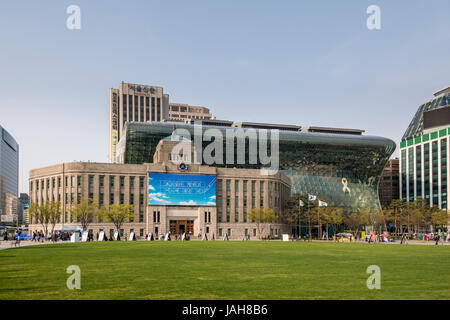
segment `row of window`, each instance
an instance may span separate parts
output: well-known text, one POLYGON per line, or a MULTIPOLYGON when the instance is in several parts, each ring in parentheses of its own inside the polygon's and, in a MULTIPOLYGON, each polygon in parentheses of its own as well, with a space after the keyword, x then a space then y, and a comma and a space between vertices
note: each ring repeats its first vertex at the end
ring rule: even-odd
POLYGON ((137 96, 123 94, 122 98, 123 102, 122 108, 123 124, 127 121, 136 121, 145 122, 150 121, 150 114, 151 116, 151 121, 162 121, 161 114, 161 97, 151 97, 151 114, 150 111, 150 102, 149 97, 137 96))
MULTIPOLYGON (((34 183, 37 190, 47 188, 45 189, 50 189, 50 184, 53 189, 62 187, 62 176, 47 178, 30 182, 30 190, 33 190, 34 183)), ((79 176, 65 176, 65 187, 82 187, 83 176, 77 175, 79 176)), ((137 177, 133 176, 129 176, 129 185, 130 189, 135 187, 135 181, 137 177)), ((88 183, 89 187, 94 187, 94 175, 88 175, 88 183)), ((105 176, 101 175, 99 178, 99 186, 104 188, 105 182, 105 176)), ((115 176, 111 175, 109 178, 109 186, 114 188, 115 182, 115 176)), ((145 184, 145 177, 139 177, 139 188, 144 188, 145 184)), ((120 187, 125 187, 125 176, 119 176, 119 181, 120 187)))
POLYGON ((401 151, 401 193, 402 200, 408 200, 413 201, 416 193, 416 198, 424 198, 432 205, 439 205, 439 201, 442 209, 447 209, 447 139, 441 139, 441 140, 423 144, 408 148, 401 151), (439 168, 439 157, 441 160, 441 164, 439 168), (439 190, 441 194, 441 199, 439 199, 439 190), (422 147, 423 149, 423 160, 422 157, 422 147), (440 154, 439 151, 439 143, 440 145, 440 154), (408 168, 408 177, 407 173, 408 168))
MULTIPOLYGON (((226 219, 223 221, 223 200, 222 180, 217 180, 217 210, 218 222, 229 222, 231 219, 230 215, 231 199, 231 180, 227 179, 225 182, 226 189, 225 204, 226 219)), ((269 208, 273 208, 275 203, 276 208, 280 208, 280 200, 278 192, 279 185, 275 182, 269 181, 268 186, 269 191, 268 198, 268 204, 269 208)), ((234 222, 239 222, 239 202, 240 198, 239 193, 240 180, 234 180, 234 197, 235 201, 234 206, 235 210, 234 215, 234 222)), ((248 180, 243 180, 242 184, 243 188, 243 222, 247 222, 248 194, 247 192, 248 188, 248 180)), ((257 180, 251 180, 251 204, 250 209, 256 208, 256 186, 257 180)), ((264 208, 264 189, 265 181, 259 181, 259 208, 264 208)))

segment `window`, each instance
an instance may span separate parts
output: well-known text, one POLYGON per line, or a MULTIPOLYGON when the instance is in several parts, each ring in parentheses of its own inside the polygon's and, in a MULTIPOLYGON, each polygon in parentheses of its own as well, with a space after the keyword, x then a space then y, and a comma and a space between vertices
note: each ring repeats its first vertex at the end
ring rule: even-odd
POLYGON ((114 187, 114 176, 110 176, 110 187, 114 187))
POLYGON ((140 188, 144 188, 144 177, 140 177, 139 180, 140 188))
POLYGON ((161 98, 158 97, 157 100, 157 121, 161 121, 161 107, 160 109, 161 103, 161 98))
POLYGON ((144 235, 144 229, 140 229, 140 237, 143 237, 144 235))
POLYGON ((124 178, 122 175, 120 178, 120 187, 124 187, 124 178))
POLYGON ((227 232, 228 236, 231 236, 231 229, 229 228, 228 227, 227 232))
POLYGON ((77 186, 80 187, 81 185, 81 176, 77 176, 77 186))
POLYGON ((94 185, 94 176, 90 175, 89 178, 89 187, 93 187, 94 185))
POLYGON ((131 176, 130 179, 130 189, 133 188, 134 188, 134 183, 135 177, 131 176))
POLYGON ((134 194, 130 194, 130 204, 133 205, 134 205, 134 194))
POLYGON ((222 237, 222 228, 220 228, 219 227, 218 232, 219 237, 222 237))
POLYGON ((124 194, 122 193, 120 193, 120 204, 124 204, 124 194))
POLYGON ((100 176, 100 187, 104 187, 104 176, 100 176))
POLYGON ((256 229, 253 229, 253 236, 256 237, 256 229))
POLYGON ((153 97, 151 98, 151 102, 152 106, 151 104, 152 110, 151 115, 152 121, 155 121, 155 97, 153 97))

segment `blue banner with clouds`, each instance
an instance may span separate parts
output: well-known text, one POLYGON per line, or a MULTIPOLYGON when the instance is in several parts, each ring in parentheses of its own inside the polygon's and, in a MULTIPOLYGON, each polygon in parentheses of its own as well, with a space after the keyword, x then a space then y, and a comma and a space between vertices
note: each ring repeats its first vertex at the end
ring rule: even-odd
POLYGON ((216 206, 216 175, 202 175, 180 174, 149 173, 149 184, 148 188, 149 192, 149 205, 167 205, 190 206, 216 206))

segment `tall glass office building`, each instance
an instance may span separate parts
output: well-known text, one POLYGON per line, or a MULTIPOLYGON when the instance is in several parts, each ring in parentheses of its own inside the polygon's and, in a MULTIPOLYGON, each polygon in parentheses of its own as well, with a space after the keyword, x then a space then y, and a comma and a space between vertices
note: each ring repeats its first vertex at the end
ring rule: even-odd
POLYGON ((0 126, 0 189, 0 224, 10 224, 14 222, 14 219, 17 219, 18 180, 19 147, 19 145, 15 140, 5 129, 0 126))
POLYGON ((400 191, 401 199, 407 201, 413 201, 419 198, 423 198, 432 206, 438 206, 443 209, 447 209, 449 198, 448 192, 449 178, 448 171, 449 163, 450 113, 450 87, 435 93, 433 98, 420 105, 413 119, 407 129, 400 144, 400 191))
MULTIPOLYGON (((206 125, 204 121, 201 130, 202 137, 207 129, 214 129, 226 136, 227 131, 234 130, 238 127, 245 130, 252 128, 258 132, 256 144, 259 147, 261 129, 279 129, 279 170, 291 179, 291 193, 310 194, 315 195, 321 200, 326 202, 330 205, 342 207, 348 210, 356 210, 362 206, 379 207, 378 188, 379 178, 383 169, 395 148, 395 144, 392 140, 380 137, 362 135, 363 131, 359 130, 262 124, 248 123, 230 123, 226 125, 206 125)), ((117 162, 131 164, 151 163, 157 146, 160 140, 170 137, 175 129, 182 128, 189 132, 192 140, 196 140, 195 134, 200 135, 194 128, 193 124, 177 123, 139 123, 131 122, 126 124, 124 133, 118 145, 117 162)), ((223 163, 215 163, 210 165, 220 167, 253 168, 262 168, 261 160, 255 163, 249 160, 255 155, 249 153, 249 146, 254 142, 252 137, 246 137, 245 142, 245 164, 239 164, 235 161, 228 165, 224 159, 223 163)), ((203 139, 202 146, 203 150, 212 143, 203 139)), ((271 136, 269 132, 267 144, 270 156, 271 136)), ((234 155, 237 159, 237 140, 234 140, 234 155)), ((223 142, 224 158, 226 147, 226 138, 223 142)))

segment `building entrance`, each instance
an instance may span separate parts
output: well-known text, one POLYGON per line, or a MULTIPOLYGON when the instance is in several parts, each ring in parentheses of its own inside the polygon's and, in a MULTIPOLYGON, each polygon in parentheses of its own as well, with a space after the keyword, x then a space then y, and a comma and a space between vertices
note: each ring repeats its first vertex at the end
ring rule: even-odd
POLYGON ((192 220, 170 220, 170 233, 173 234, 183 234, 184 232, 189 235, 193 235, 194 225, 194 221, 192 220))

